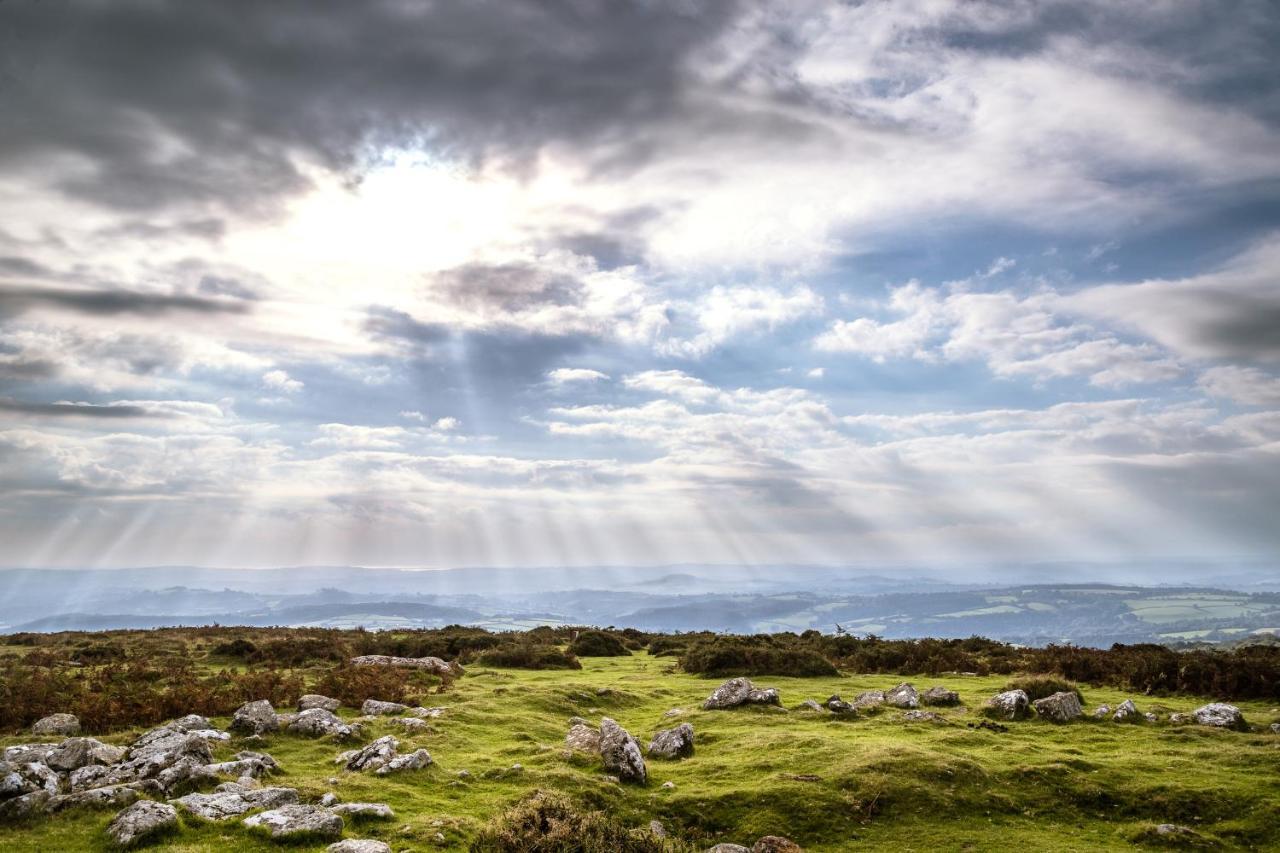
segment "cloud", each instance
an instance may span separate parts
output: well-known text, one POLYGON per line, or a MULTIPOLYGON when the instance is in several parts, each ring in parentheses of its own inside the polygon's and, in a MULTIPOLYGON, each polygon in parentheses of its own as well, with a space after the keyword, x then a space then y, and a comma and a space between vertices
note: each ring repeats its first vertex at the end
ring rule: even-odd
POLYGON ((276 369, 263 374, 262 383, 266 388, 287 394, 296 394, 305 388, 304 382, 291 378, 285 370, 276 369))
POLYGON ((50 288, 26 288, 0 287, 0 312, 12 316, 40 307, 62 309, 94 316, 111 316, 125 314, 152 316, 183 312, 201 314, 240 314, 248 310, 244 304, 184 295, 152 294, 106 289, 76 291, 50 288))
POLYGON ((607 381, 610 377, 606 374, 596 370, 584 368, 558 368, 547 373, 548 381, 554 385, 566 385, 574 383, 590 383, 602 381, 607 381))
POLYGON ((1222 366, 1205 370, 1197 380, 1197 384, 1208 396, 1225 399, 1251 406, 1280 406, 1280 378, 1256 368, 1235 366, 1222 366))
POLYGON ((73 403, 65 402, 47 403, 27 402, 0 398, 0 412, 47 417, 59 417, 121 419, 152 417, 157 415, 143 406, 121 404, 100 405, 87 403, 73 403))

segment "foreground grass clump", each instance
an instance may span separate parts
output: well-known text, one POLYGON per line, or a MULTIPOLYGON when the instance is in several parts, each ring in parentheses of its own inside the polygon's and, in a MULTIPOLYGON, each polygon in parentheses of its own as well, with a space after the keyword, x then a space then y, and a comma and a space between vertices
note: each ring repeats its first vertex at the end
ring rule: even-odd
POLYGON ((648 831, 628 829, 623 823, 598 811, 582 811, 566 796, 552 792, 538 791, 531 796, 506 811, 483 829, 470 847, 472 853, 559 853, 564 850, 579 853, 682 853, 693 849, 682 843, 661 839, 648 831))

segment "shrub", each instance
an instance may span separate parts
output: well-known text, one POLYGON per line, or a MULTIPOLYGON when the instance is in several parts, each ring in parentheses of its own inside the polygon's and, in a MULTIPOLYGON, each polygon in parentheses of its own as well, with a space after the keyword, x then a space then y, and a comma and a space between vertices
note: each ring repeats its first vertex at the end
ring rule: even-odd
POLYGON ((1028 675, 1013 679, 1007 683, 1003 689, 1007 691, 1021 689, 1027 694, 1031 701, 1039 700, 1060 692, 1074 692, 1083 705, 1085 697, 1076 684, 1058 677, 1046 675, 1028 675))
POLYGON ((507 643, 482 652, 477 659, 478 663, 489 666, 540 670, 545 669, 582 669, 581 664, 573 654, 562 651, 557 646, 529 643, 507 643))
POLYGON ((651 641, 649 647, 649 653, 653 656, 679 656, 684 654, 688 646, 687 642, 682 639, 670 637, 658 637, 651 641))
POLYGON ((585 657, 602 657, 629 656, 631 652, 620 638, 607 632, 596 630, 587 630, 581 632, 577 638, 569 647, 569 651, 576 656, 585 657))
POLYGON ((776 646, 746 638, 722 638, 711 641, 702 641, 691 646, 680 658, 680 665, 686 672, 715 676, 760 675, 784 675, 802 677, 831 676, 839 675, 836 667, 826 658, 809 648, 793 646, 776 646))
POLYGON ((257 652, 257 646, 252 642, 243 638, 235 638, 235 639, 219 643, 213 646, 211 650, 212 655, 243 660, 247 660, 252 655, 257 652))
POLYGON ((438 678, 422 671, 380 666, 356 666, 345 664, 328 671, 312 685, 313 692, 339 699, 345 706, 358 707, 367 699, 372 698, 385 701, 404 702, 413 696, 428 693, 432 687, 442 683, 438 678))
POLYGON ((681 843, 662 839, 646 831, 632 831, 617 820, 597 811, 579 811, 565 795, 536 790, 532 795, 489 822, 470 846, 471 853, 676 853, 693 849, 681 843))

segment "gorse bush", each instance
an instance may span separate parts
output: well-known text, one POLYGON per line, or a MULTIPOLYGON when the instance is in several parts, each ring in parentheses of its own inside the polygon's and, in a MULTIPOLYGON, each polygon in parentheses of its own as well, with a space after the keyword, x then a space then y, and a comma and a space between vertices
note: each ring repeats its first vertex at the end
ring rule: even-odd
POLYGON ((481 653, 476 659, 480 665, 538 670, 545 669, 581 669, 582 665, 573 654, 562 651, 557 646, 532 643, 507 643, 481 653))
POLYGON ((314 692, 338 699, 346 706, 358 707, 367 699, 397 702, 406 702, 429 693, 434 686, 438 691, 448 684, 435 676, 419 670, 374 666, 357 666, 343 664, 324 673, 313 685, 314 692))
POLYGON ((471 853, 682 853, 693 849, 674 840, 660 838, 647 831, 628 829, 625 825, 601 812, 579 810, 566 796, 556 793, 537 791, 490 822, 471 845, 471 853))
POLYGON ((1083 705, 1085 701, 1084 695, 1074 683, 1058 677, 1043 675, 1029 675, 1013 679, 1005 685, 1005 690, 1023 690, 1032 701, 1044 698, 1060 692, 1074 692, 1083 705))
MULTIPOLYGON (((606 657, 629 656, 631 652, 624 640, 612 634, 597 630, 587 630, 581 632, 577 638, 569 645, 569 651, 573 654, 580 657, 606 657)), ((636 639, 629 642, 636 643, 636 639)))
POLYGON ((721 638, 695 643, 680 657, 680 665, 686 672, 716 676, 757 675, 785 675, 803 677, 829 676, 838 675, 836 667, 826 658, 813 649, 802 646, 776 645, 767 642, 733 638, 721 638))

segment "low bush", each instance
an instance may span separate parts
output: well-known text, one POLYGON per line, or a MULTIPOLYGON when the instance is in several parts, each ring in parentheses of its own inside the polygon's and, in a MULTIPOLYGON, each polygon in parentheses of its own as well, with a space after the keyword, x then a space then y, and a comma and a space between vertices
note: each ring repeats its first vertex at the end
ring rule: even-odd
POLYGON ((835 666, 826 658, 812 649, 794 646, 776 646, 730 638, 721 638, 716 640, 699 642, 689 647, 680 658, 680 665, 686 672, 714 676, 763 675, 782 675, 802 677, 836 676, 838 672, 835 666))
POLYGON ((630 656, 631 652, 623 640, 612 634, 597 630, 587 630, 581 632, 577 638, 570 644, 569 651, 573 654, 580 657, 607 657, 630 656))
POLYGON ((1027 675, 1010 680, 1005 686, 1004 690, 1023 690, 1033 702, 1060 692, 1074 692, 1082 704, 1085 702, 1084 696, 1076 684, 1058 677, 1046 675, 1027 675))
POLYGON ((443 689, 444 683, 437 677, 419 670, 377 666, 355 666, 345 664, 326 671, 312 686, 313 692, 338 699, 345 705, 358 708, 366 699, 372 698, 384 701, 405 702, 415 697, 427 694, 434 688, 443 689))
POLYGON ((572 653, 564 652, 556 646, 531 643, 507 643, 482 652, 476 659, 479 664, 488 666, 540 670, 545 669, 581 669, 582 665, 572 653))
POLYGON ((601 812, 580 810, 563 794, 538 791, 489 822, 470 846, 471 853, 682 853, 693 849, 672 839, 663 839, 647 831, 629 829, 619 821, 601 812))

